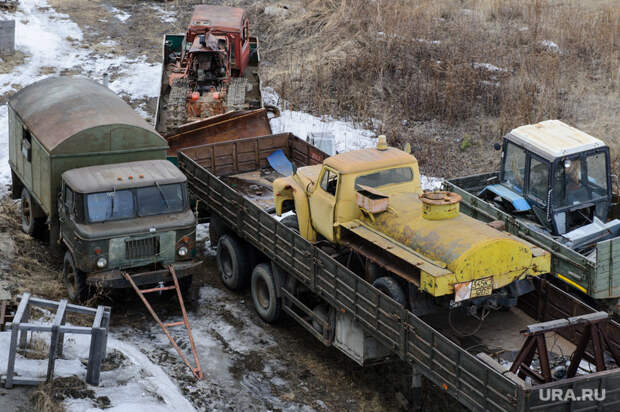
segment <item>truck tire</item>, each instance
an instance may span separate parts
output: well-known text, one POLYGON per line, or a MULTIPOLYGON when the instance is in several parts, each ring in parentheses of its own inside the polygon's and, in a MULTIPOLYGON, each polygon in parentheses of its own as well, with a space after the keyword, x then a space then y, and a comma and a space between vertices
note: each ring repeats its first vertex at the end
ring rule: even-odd
MULTIPOLYGON (((316 316, 325 322, 328 322, 329 318, 329 308, 326 304, 322 303, 315 307, 313 311, 316 316)), ((317 320, 313 319, 312 324, 313 328, 322 335, 324 334, 324 329, 323 325, 318 322, 317 320)))
POLYGON ((34 208, 36 207, 32 198, 29 192, 26 188, 23 188, 21 192, 21 223, 23 232, 32 236, 35 232, 37 225, 34 208))
POLYGON ((235 291, 240 290, 246 285, 248 277, 249 267, 248 261, 245 255, 245 249, 239 239, 230 235, 222 235, 218 242, 216 260, 221 280, 228 289, 235 291))
POLYGON ((285 217, 280 221, 281 223, 290 229, 299 234, 300 230, 299 229, 299 224, 297 215, 293 214, 285 217))
POLYGON ((86 283, 86 275, 76 267, 74 259, 71 251, 67 250, 64 257, 63 272, 63 278, 68 294, 70 300, 77 303, 84 302, 88 297, 88 289, 86 283))
POLYGON ((254 306, 259 316, 267 323, 274 323, 279 319, 281 312, 281 299, 277 297, 275 280, 269 264, 261 263, 254 268, 251 278, 251 293, 254 306))
POLYGON ((406 302, 407 302, 405 293, 396 280, 389 276, 384 276, 377 279, 371 284, 376 288, 390 297, 401 305, 406 306, 406 302))

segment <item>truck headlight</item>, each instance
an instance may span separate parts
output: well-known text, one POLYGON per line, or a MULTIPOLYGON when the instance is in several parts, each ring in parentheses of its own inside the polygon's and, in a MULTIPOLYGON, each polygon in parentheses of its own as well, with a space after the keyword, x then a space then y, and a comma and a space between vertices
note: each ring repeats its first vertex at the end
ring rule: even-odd
POLYGON ((97 261, 96 263, 98 268, 104 268, 106 267, 108 263, 106 258, 104 257, 100 257, 97 261))
POLYGON ((188 255, 188 248, 185 246, 183 246, 178 249, 178 255, 182 257, 184 257, 188 255))

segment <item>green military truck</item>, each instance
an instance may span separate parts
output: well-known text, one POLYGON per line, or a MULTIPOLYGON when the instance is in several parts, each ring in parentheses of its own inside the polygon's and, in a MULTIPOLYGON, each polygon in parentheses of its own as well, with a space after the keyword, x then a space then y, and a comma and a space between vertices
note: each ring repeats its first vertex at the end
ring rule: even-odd
POLYGON ((462 195, 461 210, 481 220, 502 222, 507 231, 552 253, 551 274, 564 286, 595 299, 601 308, 618 313, 620 294, 620 206, 618 194, 613 192, 612 183, 616 178, 611 174, 609 146, 602 141, 558 120, 548 120, 536 124, 520 126, 504 136, 502 145, 497 144, 496 149, 501 151, 500 171, 472 176, 450 179, 444 182, 444 188, 462 195))
POLYGON ((47 237, 52 248, 64 250, 64 279, 70 299, 78 300, 86 298, 89 287, 130 287, 120 272, 129 272, 137 285, 161 282, 169 279, 167 266, 173 264, 178 275, 188 285, 192 271, 201 263, 195 259, 195 218, 189 206, 185 176, 172 164, 166 160, 167 143, 117 95, 97 83, 83 78, 53 77, 34 83, 15 94, 9 101, 9 161, 12 172, 12 198, 21 200, 22 229, 25 233, 47 237))

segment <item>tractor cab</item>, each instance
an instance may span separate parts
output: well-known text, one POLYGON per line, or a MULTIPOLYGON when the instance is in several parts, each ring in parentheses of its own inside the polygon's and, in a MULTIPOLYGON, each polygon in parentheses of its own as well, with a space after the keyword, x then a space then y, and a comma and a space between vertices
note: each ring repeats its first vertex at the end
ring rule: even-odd
POLYGON ((228 83, 230 73, 229 62, 227 58, 228 46, 228 39, 224 36, 217 36, 207 33, 195 37, 189 52, 189 57, 190 75, 196 79, 197 85, 196 85, 200 92, 208 91, 213 87, 219 87, 222 82, 228 83))
POLYGON ((563 235, 568 241, 586 234, 589 238, 594 232, 603 233, 610 233, 606 225, 616 222, 607 222, 612 200, 609 147, 602 141, 557 120, 548 120, 537 124, 522 126, 513 130, 504 137, 503 146, 495 147, 502 150, 502 157, 498 183, 487 186, 480 192, 480 197, 487 200, 493 200, 495 204, 515 215, 529 217, 553 235, 563 235))

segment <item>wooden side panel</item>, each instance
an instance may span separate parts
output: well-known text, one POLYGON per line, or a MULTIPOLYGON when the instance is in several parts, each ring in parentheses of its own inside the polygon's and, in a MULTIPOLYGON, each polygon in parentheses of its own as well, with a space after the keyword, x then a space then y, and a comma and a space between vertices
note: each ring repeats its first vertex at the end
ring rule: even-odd
POLYGON ((596 298, 607 298, 620 295, 620 237, 597 243, 596 270, 593 282, 593 296, 596 298))

